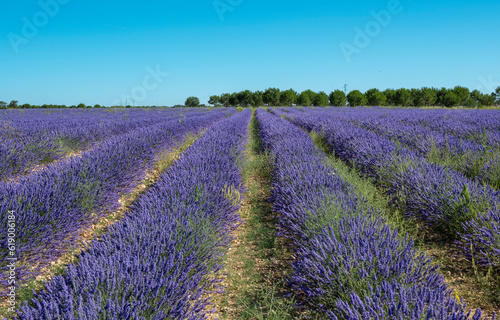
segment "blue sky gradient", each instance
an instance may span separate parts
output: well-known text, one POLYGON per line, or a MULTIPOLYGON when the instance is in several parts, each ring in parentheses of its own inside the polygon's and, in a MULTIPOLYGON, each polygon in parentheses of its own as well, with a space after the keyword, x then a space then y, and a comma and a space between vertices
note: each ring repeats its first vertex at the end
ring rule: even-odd
POLYGON ((0 69, 2 74, 0 100, 34 104, 111 104, 160 105, 182 104, 189 95, 198 96, 202 103, 207 103, 209 95, 244 90, 261 90, 271 87, 286 89, 324 91, 329 92, 348 84, 348 90, 359 90, 431 86, 439 87, 460 85, 490 93, 500 82, 499 2, 491 0, 465 1, 461 0, 449 1, 406 0, 396 1, 265 1, 257 0, 151 1, 43 0, 38 1, 4 1, 0 14, 0 69), (396 5, 399 10, 391 15, 390 22, 381 24, 371 15, 396 5), (368 44, 356 47, 357 30, 365 30, 371 26, 368 44), (57 3, 51 17, 40 3, 57 3), (341 48, 342 43, 356 49, 347 59, 341 48), (217 12, 214 3, 228 10, 221 14, 217 12), (36 28, 26 33, 26 20, 36 28), (155 75, 151 75, 151 70, 161 70, 155 75))

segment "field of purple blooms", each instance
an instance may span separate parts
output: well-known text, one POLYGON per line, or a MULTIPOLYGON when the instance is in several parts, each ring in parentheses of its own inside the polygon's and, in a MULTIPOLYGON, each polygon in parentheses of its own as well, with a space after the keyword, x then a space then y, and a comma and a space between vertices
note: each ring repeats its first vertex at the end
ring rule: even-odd
MULTIPOLYGON (((294 252, 284 296, 294 300, 293 306, 304 319, 432 319, 463 320, 496 319, 495 314, 487 314, 457 297, 432 258, 415 245, 416 240, 397 227, 329 162, 329 156, 334 156, 374 183, 407 220, 440 234, 468 261, 498 273, 500 263, 500 112, 493 110, 474 110, 355 108, 261 108, 256 110, 210 109, 56 111, 51 113, 38 110, 14 111, 0 116, 0 152, 0 179, 0 223, 3 229, 9 224, 7 212, 16 212, 15 256, 19 258, 16 268, 16 280, 21 284, 33 279, 61 253, 76 242, 80 232, 119 206, 118 199, 141 181, 162 155, 177 147, 188 134, 204 132, 127 210, 125 217, 111 225, 99 239, 91 242, 62 273, 50 279, 26 301, 18 301, 12 318, 24 319, 209 319, 213 294, 222 286, 213 276, 225 263, 224 256, 231 244, 231 232, 241 221, 238 211, 247 191, 243 177, 250 119, 256 117, 263 152, 268 156, 271 179, 271 202, 277 219, 276 232, 294 252), (311 134, 318 135, 330 154, 319 148, 311 134), (81 156, 64 158, 70 150, 81 150, 81 156), (28 173, 36 164, 45 164, 41 170, 28 173)), ((1 294, 9 300, 9 234, 2 229, 0 236, 1 294)))

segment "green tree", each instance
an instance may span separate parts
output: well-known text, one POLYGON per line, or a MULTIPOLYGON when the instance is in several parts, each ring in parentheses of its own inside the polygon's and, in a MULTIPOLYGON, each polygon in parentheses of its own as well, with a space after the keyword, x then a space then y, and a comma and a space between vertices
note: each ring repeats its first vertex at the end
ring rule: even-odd
POLYGON ((453 93, 459 97, 460 101, 459 105, 465 105, 465 103, 467 99, 470 95, 470 93, 469 89, 461 86, 457 86, 453 88, 453 93))
POLYGON ((437 98, 437 94, 438 90, 434 88, 423 87, 421 90, 422 97, 425 106, 433 106, 436 104, 437 98))
POLYGON ((366 100, 365 95, 358 90, 353 90, 347 95, 347 99, 349 103, 350 106, 353 107, 361 106, 365 105, 366 100))
POLYGON ((244 90, 246 91, 242 91, 237 94, 238 98, 239 105, 244 106, 242 107, 247 107, 252 104, 253 95, 251 91, 249 90, 244 90))
POLYGON ((214 106, 214 107, 218 107, 217 106, 221 101, 220 102, 220 97, 217 95, 213 95, 211 96, 210 97, 208 103, 214 106))
POLYGON ((496 102, 496 104, 500 104, 500 86, 498 87, 497 87, 495 92, 494 94, 496 102))
POLYGON ((280 105, 285 106, 292 106, 297 100, 297 92, 292 89, 288 89, 290 90, 286 90, 280 93, 280 105))
POLYGON ((102 108, 102 106, 98 104, 96 104, 95 103, 94 108, 102 108))
POLYGON ((417 107, 421 107, 425 105, 425 102, 423 97, 423 93, 421 89, 411 89, 411 97, 413 102, 413 106, 417 107))
POLYGON ((338 107, 345 107, 347 100, 346 96, 344 92, 340 90, 336 90, 332 92, 329 94, 330 105, 338 107))
POLYGON ((81 103, 76 107, 79 108, 86 108, 87 106, 85 104, 81 103))
POLYGON ((277 106, 279 105, 280 97, 280 89, 276 88, 269 88, 264 92, 263 99, 264 103, 265 103, 270 106, 277 106))
POLYGON ((220 103, 225 107, 230 107, 230 102, 229 102, 231 95, 232 94, 226 93, 225 93, 220 96, 220 103))
POLYGON ((200 102, 198 98, 196 97, 188 97, 185 102, 185 106, 188 107, 198 107, 200 104, 200 102))
POLYGON ((387 100, 387 97, 381 92, 378 89, 374 88, 369 90, 365 93, 365 94, 367 101, 368 104, 372 106, 384 106, 387 100))
POLYGON ((230 106, 235 107, 239 106, 240 104, 238 93, 234 92, 235 93, 230 94, 229 98, 229 102, 230 106))
POLYGON ((412 103, 411 95, 411 91, 407 89, 403 88, 396 90, 395 99, 396 105, 403 106, 410 106, 412 103))
POLYGON ((452 107, 457 106, 460 104, 460 97, 451 90, 450 90, 445 94, 443 102, 444 106, 448 107, 452 107))
POLYGON ((464 106, 468 107, 469 108, 476 108, 478 105, 477 101, 470 95, 469 96, 466 100, 464 104, 464 106))
POLYGON ((325 107, 329 105, 329 97, 325 92, 321 91, 314 97, 313 104, 316 106, 325 107))
POLYGON ((254 91, 252 95, 252 105, 255 107, 259 107, 263 105, 264 103, 263 98, 263 94, 265 94, 261 91, 254 91))
POLYGON ((3 101, 0 101, 0 109, 6 109, 7 107, 7 103, 3 101))
POLYGON ((396 105, 396 91, 393 89, 387 89, 383 92, 387 99, 386 104, 387 105, 392 106, 396 105))
POLYGON ((307 96, 308 94, 309 99, 311 102, 312 105, 316 97, 317 93, 309 89, 306 90, 302 92, 306 94, 307 96))
POLYGON ((9 103, 8 108, 13 109, 19 108, 18 107, 19 105, 17 100, 13 100, 9 103))
POLYGON ((310 106, 312 102, 310 99, 309 94, 305 93, 307 92, 302 92, 297 98, 297 105, 304 106, 310 106))

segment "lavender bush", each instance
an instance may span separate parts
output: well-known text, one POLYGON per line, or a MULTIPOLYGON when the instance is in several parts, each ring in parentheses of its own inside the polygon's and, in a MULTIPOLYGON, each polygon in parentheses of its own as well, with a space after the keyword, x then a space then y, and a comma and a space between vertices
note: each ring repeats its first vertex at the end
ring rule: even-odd
POLYGON ((199 319, 205 319, 208 298, 201 297, 206 290, 208 272, 219 270, 218 259, 221 253, 220 248, 228 243, 228 229, 240 220, 234 213, 239 207, 239 192, 243 191, 239 166, 244 149, 251 112, 246 110, 213 126, 189 148, 185 155, 163 174, 158 182, 138 200, 124 219, 113 225, 100 241, 92 243, 91 247, 78 257, 78 262, 70 265, 64 275, 54 277, 32 301, 22 306, 18 314, 19 319, 199 319))
MULTIPOLYGON (((357 196, 353 187, 339 177, 334 170, 326 165, 326 156, 317 149, 308 135, 291 123, 258 109, 259 127, 265 149, 273 156, 273 193, 274 209, 279 215, 280 222, 279 226, 283 234, 292 239, 296 258, 292 264, 293 272, 290 279, 290 286, 301 299, 303 306, 331 319, 468 319, 470 313, 465 313, 465 305, 455 300, 429 257, 415 250, 411 241, 392 229, 364 199, 357 196)), ((482 317, 479 309, 474 318, 482 317)))

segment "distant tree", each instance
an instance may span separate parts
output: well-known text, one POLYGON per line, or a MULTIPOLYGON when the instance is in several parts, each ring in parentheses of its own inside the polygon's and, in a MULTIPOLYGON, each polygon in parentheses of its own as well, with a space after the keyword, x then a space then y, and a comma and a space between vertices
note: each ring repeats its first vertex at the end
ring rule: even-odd
POLYGON ((469 95, 464 104, 464 106, 468 107, 469 108, 476 108, 478 105, 477 101, 470 95, 469 95))
POLYGON ((321 91, 314 97, 313 104, 316 106, 325 107, 329 105, 329 97, 325 92, 321 91))
POLYGON ((18 108, 19 105, 17 100, 13 100, 9 103, 8 108, 13 109, 18 108))
POLYGON ((450 90, 445 94, 443 102, 444 106, 449 107, 459 106, 460 102, 460 97, 451 90, 450 90))
POLYGON ((367 91, 365 94, 367 101, 368 105, 375 106, 384 106, 387 100, 387 97, 381 92, 377 89, 375 88, 367 91))
POLYGON ((312 105, 315 100, 317 93, 309 89, 306 90, 302 92, 306 94, 307 96, 308 94, 309 100, 311 101, 312 105))
POLYGON ((30 104, 23 104, 23 105, 19 107, 23 109, 27 109, 31 108, 31 105, 30 104))
POLYGON ((444 102, 446 94, 449 92, 449 89, 443 87, 437 91, 437 95, 436 104, 440 106, 445 106, 444 102))
POLYGON ((263 101, 270 106, 278 106, 280 98, 280 90, 276 88, 269 88, 264 92, 263 97, 263 101))
POLYGON ((261 91, 256 91, 252 93, 252 106, 257 107, 259 107, 263 105, 264 104, 263 99, 263 94, 265 94, 261 91))
POLYGON ((459 105, 465 105, 465 103, 467 99, 470 95, 470 93, 469 89, 461 86, 457 86, 453 88, 453 93, 459 97, 460 101, 459 105))
POLYGON ((225 107, 230 107, 230 102, 229 102, 231 95, 232 94, 226 93, 225 93, 220 96, 220 103, 225 107))
POLYGON ((410 106, 412 103, 411 95, 411 91, 407 89, 403 88, 396 90, 395 99, 396 105, 403 106, 410 106))
POLYGON ((347 95, 347 99, 349 103, 350 106, 353 107, 361 106, 365 105, 366 100, 365 95, 358 90, 353 90, 347 95))
POLYGON ((495 105, 495 97, 493 93, 491 94, 483 94, 481 98, 481 105, 486 106, 491 106, 495 105))
POLYGON ((240 104, 238 93, 234 92, 235 93, 230 94, 229 98, 229 102, 230 106, 235 107, 239 106, 240 104))
POLYGON ((7 103, 3 101, 0 101, 0 109, 6 109, 7 107, 7 103))
POLYGON ((396 91, 393 89, 387 89, 383 92, 387 99, 386 104, 387 105, 392 106, 396 105, 396 91))
POLYGON ((479 90, 473 90, 470 95, 479 106, 493 106, 495 103, 495 95, 494 93, 490 95, 481 93, 479 90))
POLYGON ((285 106, 292 106, 297 100, 297 92, 292 89, 288 89, 290 90, 286 90, 280 93, 280 105, 285 106))
POLYGON ((87 106, 85 104, 81 103, 76 107, 79 108, 86 108, 87 106))
POLYGON ((244 106, 242 107, 247 107, 252 104, 253 95, 251 91, 249 90, 244 90, 246 91, 242 91, 237 94, 239 105, 244 106))
POLYGON ((102 106, 98 104, 96 104, 95 103, 94 108, 102 108, 102 106))
POLYGON ((421 90, 422 98, 425 106, 434 106, 436 103, 437 98, 437 94, 438 90, 434 88, 423 87, 421 90))
POLYGON ((302 106, 310 106, 312 103, 312 101, 311 101, 308 93, 304 92, 302 92, 297 98, 296 104, 302 106))
POLYGON ((185 102, 185 106, 188 107, 198 107, 200 103, 199 99, 196 97, 188 97, 185 102))
POLYGON ((500 86, 498 87, 497 87, 495 92, 494 94, 496 102, 496 104, 500 104, 500 86))
POLYGON ((221 98, 217 95, 211 95, 209 101, 207 102, 215 107, 221 102, 220 99, 221 98))
POLYGON ((417 107, 421 107, 425 105, 425 102, 423 97, 423 93, 421 89, 417 89, 413 88, 411 90, 411 97, 413 106, 417 107))
POLYGON ((329 96, 330 105, 338 107, 343 107, 346 105, 347 101, 347 100, 346 96, 344 92, 340 90, 336 90, 332 92, 331 92, 329 96))

